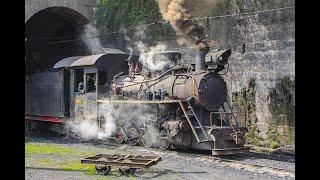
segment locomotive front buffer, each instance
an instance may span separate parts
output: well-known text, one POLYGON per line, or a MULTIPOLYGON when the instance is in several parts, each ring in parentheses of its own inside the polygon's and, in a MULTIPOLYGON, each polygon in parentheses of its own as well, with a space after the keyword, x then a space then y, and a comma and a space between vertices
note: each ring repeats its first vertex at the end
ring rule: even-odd
POLYGON ((245 154, 249 152, 250 147, 244 145, 245 141, 244 135, 247 130, 245 127, 240 128, 238 132, 234 132, 232 128, 230 127, 214 127, 209 130, 210 137, 214 140, 214 148, 212 151, 212 155, 224 155, 241 154, 245 154))

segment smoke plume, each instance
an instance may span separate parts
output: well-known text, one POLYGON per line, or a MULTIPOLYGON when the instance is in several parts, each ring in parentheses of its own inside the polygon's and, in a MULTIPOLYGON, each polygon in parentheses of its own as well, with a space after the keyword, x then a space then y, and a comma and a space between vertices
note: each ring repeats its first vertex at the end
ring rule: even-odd
MULTIPOLYGON (((207 46, 205 39, 204 30, 202 26, 193 22, 190 18, 193 18, 192 14, 198 14, 194 12, 201 12, 206 9, 199 9, 190 6, 193 4, 186 0, 157 0, 161 14, 165 20, 169 21, 173 28, 176 32, 178 37, 178 42, 182 45, 187 45, 185 44, 191 45, 199 49, 207 46)), ((201 2, 211 9, 215 2, 214 0, 205 0, 201 2)))
POLYGON ((104 51, 101 44, 99 37, 99 33, 97 29, 93 26, 90 24, 86 24, 81 34, 81 38, 83 42, 84 42, 91 54, 97 54, 104 53, 104 51))

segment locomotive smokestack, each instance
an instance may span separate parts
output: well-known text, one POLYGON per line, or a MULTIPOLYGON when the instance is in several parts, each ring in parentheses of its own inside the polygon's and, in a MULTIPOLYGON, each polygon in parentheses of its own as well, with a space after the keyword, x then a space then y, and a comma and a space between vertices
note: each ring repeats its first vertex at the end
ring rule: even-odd
POLYGON ((200 48, 196 50, 195 69, 196 72, 200 72, 207 69, 207 64, 205 62, 205 55, 207 54, 208 50, 208 48, 200 48))

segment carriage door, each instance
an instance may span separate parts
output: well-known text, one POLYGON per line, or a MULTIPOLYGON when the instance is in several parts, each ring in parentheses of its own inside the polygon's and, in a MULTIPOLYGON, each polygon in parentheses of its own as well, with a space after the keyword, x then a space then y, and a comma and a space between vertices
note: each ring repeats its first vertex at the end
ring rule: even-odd
MULTIPOLYGON (((75 120, 85 120, 96 121, 97 109, 97 77, 96 68, 92 67, 84 67, 82 70, 83 73, 79 72, 80 76, 80 80, 75 79, 75 89, 76 87, 75 96, 75 120)), ((77 70, 76 70, 75 71, 75 75, 77 74, 77 70)), ((78 70, 79 71, 81 70, 81 69, 78 70)))

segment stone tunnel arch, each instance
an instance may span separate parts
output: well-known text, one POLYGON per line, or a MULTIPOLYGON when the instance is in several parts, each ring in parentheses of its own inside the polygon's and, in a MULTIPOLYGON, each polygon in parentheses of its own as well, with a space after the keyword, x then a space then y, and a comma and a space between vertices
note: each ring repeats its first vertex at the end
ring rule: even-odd
POLYGON ((28 19, 25 25, 25 63, 25 73, 27 74, 37 72, 45 71, 53 67, 54 64, 65 57, 90 54, 90 53, 85 44, 81 39, 81 34, 85 25, 89 23, 88 19, 80 13, 72 9, 64 7, 50 7, 39 11, 28 19))

